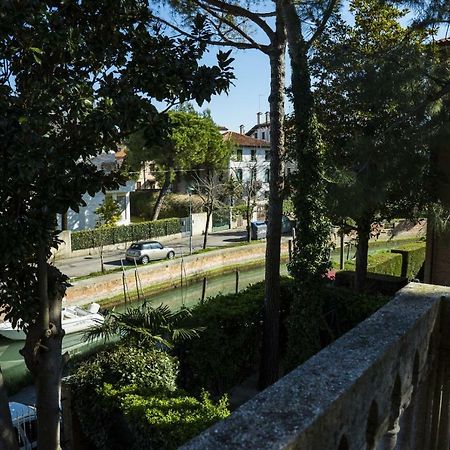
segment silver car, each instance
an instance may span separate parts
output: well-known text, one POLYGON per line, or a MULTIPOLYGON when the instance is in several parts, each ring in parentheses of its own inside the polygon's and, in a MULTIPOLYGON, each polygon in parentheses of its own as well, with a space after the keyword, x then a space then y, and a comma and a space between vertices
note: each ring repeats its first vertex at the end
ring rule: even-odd
POLYGON ((127 261, 133 262, 136 261, 140 263, 145 264, 152 260, 158 260, 167 258, 170 259, 174 258, 175 254, 174 249, 169 247, 165 247, 160 243, 156 241, 146 241, 148 242, 134 243, 127 249, 125 256, 127 261))

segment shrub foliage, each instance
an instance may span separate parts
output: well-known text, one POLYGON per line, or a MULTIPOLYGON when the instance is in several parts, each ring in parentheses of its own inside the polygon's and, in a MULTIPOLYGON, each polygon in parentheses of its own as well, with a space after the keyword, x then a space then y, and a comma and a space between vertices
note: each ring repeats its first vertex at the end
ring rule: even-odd
POLYGON ((176 218, 145 222, 108 228, 101 231, 97 229, 78 231, 73 232, 71 237, 72 243, 72 250, 77 250, 89 248, 94 248, 100 245, 106 245, 143 240, 179 233, 180 229, 179 219, 176 218))
MULTIPOLYGON (((416 242, 403 245, 388 252, 382 252, 373 254, 368 256, 368 272, 389 275, 406 277, 410 280, 416 277, 425 259, 425 242, 416 242)), ((352 261, 346 262, 346 270, 354 270, 356 264, 352 261)))

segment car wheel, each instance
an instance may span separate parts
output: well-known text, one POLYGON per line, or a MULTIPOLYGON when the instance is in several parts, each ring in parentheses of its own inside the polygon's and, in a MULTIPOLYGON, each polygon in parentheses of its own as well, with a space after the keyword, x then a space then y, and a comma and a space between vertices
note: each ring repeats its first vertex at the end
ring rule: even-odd
POLYGON ((141 263, 143 264, 147 264, 149 261, 149 257, 147 256, 143 256, 141 259, 141 263))
POLYGON ((172 251, 171 251, 167 254, 167 258, 169 259, 173 259, 175 255, 176 254, 172 251))

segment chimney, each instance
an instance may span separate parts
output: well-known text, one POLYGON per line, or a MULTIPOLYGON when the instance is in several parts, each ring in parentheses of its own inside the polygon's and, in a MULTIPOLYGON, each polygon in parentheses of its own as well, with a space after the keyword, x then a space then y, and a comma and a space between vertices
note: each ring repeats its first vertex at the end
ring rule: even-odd
POLYGON ((265 113, 265 117, 266 123, 269 123, 270 118, 270 114, 268 111, 265 113))
POLYGON ((243 135, 244 133, 244 125, 240 125, 240 134, 243 135))
POLYGON ((261 119, 261 117, 262 113, 260 112, 258 112, 257 115, 257 125, 260 125, 261 119))

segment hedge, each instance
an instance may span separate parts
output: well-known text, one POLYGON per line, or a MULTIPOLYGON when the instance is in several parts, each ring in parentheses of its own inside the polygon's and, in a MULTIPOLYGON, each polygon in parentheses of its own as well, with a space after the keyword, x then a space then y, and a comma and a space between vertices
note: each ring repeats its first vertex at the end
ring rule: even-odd
POLYGON ((180 231, 180 224, 178 218, 173 218, 154 221, 145 222, 108 228, 95 228, 90 230, 76 231, 71 234, 72 250, 77 250, 97 247, 101 245, 108 245, 154 238, 179 233, 180 231))
MULTIPOLYGON (((368 258, 367 271, 371 273, 386 274, 386 275, 401 276, 402 266, 402 255, 388 252, 381 252, 375 254, 369 255, 368 258)), ((346 262, 345 268, 348 270, 355 270, 356 262, 354 261, 346 262)))
MULTIPOLYGON (((367 271, 373 273, 389 275, 408 278, 410 280, 416 277, 425 259, 425 253, 426 247, 425 242, 415 242, 402 245, 397 248, 393 249, 389 252, 382 252, 373 254, 368 256, 368 262, 367 271)), ((348 261, 346 264, 346 270, 355 270, 356 261, 348 261)))
POLYGON ((99 393, 106 413, 117 411, 119 420, 109 436, 109 445, 105 449, 149 450, 153 449, 166 450, 175 450, 192 438, 211 426, 216 422, 229 416, 228 401, 225 396, 220 399, 217 404, 212 401, 207 393, 203 392, 199 399, 187 395, 180 391, 175 395, 168 396, 160 395, 148 395, 136 389, 133 385, 116 389, 110 385, 105 384, 99 393))
MULTIPOLYGON (((262 338, 262 324, 264 297, 264 282, 260 282, 237 294, 219 295, 206 299, 204 303, 194 306, 191 311, 192 315, 186 323, 186 327, 205 327, 199 339, 195 339, 182 345, 178 345, 177 352, 180 362, 180 380, 182 387, 197 394, 202 387, 215 395, 220 395, 230 388, 244 380, 258 368, 262 338)), ((292 281, 284 276, 281 281, 281 317, 285 317, 292 294, 290 292, 292 281)), ((281 340, 285 340, 286 333, 283 328, 280 332, 281 340)))
POLYGON ((158 395, 175 395, 176 389, 176 379, 178 372, 178 361, 165 352, 154 350, 144 350, 121 345, 117 346, 112 345, 105 348, 97 354, 91 355, 76 368, 72 375, 64 380, 71 388, 74 409, 78 416, 83 434, 98 448, 106 449, 115 448, 112 441, 123 423, 120 419, 120 412, 115 409, 109 409, 105 404, 103 392, 105 384, 110 384, 119 389, 133 384, 136 390, 145 390, 147 396, 158 395))
POLYGON ((416 243, 412 243, 401 246, 395 249, 391 250, 392 253, 398 253, 402 255, 403 259, 403 263, 402 267, 401 276, 405 277, 409 280, 416 278, 425 260, 426 246, 425 242, 420 242, 416 243))

